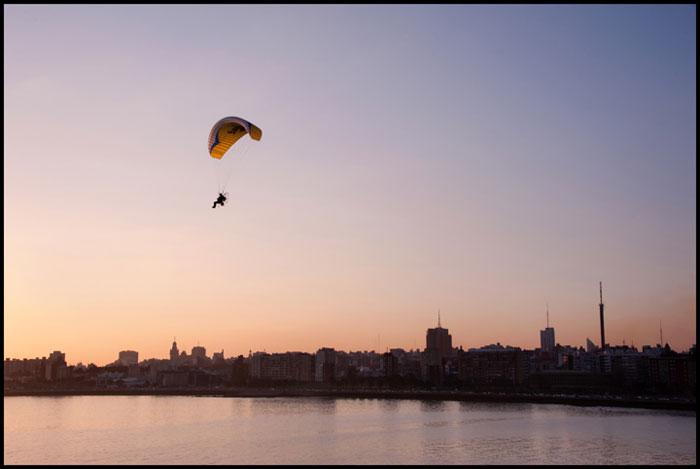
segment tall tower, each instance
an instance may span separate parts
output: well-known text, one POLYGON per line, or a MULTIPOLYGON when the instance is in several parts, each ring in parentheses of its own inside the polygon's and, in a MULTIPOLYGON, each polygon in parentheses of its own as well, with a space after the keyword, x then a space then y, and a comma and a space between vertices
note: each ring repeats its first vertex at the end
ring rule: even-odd
POLYGON ((605 337, 604 322, 604 306, 602 298, 602 280, 600 283, 600 302, 599 306, 600 310, 600 318, 601 340, 601 350, 604 352, 606 349, 605 337))
POLYGON ((174 337, 174 339, 170 352, 170 359, 171 363, 173 363, 177 362, 179 355, 179 353, 176 342, 174 337))
POLYGON ((549 326, 549 315, 548 304, 547 302, 546 315, 547 319, 546 328, 540 331, 541 350, 546 351, 554 351, 556 342, 555 339, 555 335, 554 328, 549 326))
POLYGON ((440 318, 440 312, 438 312, 438 326, 435 328, 428 328, 426 334, 426 347, 421 362, 421 373, 424 379, 433 384, 442 384, 444 377, 444 371, 445 359, 452 355, 452 339, 447 328, 442 328, 440 318))
POLYGON ((426 335, 426 351, 433 351, 438 352, 441 357, 446 357, 452 354, 452 339, 448 329, 441 327, 440 319, 438 319, 438 328, 428 328, 426 335))

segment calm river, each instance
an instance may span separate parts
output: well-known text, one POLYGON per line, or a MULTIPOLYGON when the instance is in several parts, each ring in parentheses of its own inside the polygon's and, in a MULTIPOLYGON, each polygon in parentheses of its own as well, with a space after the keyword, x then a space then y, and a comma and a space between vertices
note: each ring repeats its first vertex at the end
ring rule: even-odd
POLYGON ((364 399, 173 397, 150 396, 77 396, 73 397, 4 397, 4 464, 301 464, 696 464, 696 412, 532 404, 506 404, 364 399))

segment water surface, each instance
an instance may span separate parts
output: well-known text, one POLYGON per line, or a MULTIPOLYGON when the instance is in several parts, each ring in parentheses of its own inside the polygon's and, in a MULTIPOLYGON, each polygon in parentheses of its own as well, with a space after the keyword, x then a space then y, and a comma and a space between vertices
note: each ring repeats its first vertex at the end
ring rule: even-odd
POLYGON ((7 464, 365 464, 696 464, 696 412, 535 404, 442 402, 406 400, 309 398, 240 398, 165 396, 70 396, 66 397, 4 397, 4 459, 7 464))

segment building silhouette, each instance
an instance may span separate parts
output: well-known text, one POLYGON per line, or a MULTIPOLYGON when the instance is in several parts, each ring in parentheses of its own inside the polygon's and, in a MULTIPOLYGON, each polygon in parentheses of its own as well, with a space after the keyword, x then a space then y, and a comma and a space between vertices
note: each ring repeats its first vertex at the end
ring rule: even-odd
POLYGON ((555 339, 555 333, 554 328, 549 326, 549 312, 547 306, 547 325, 545 329, 540 331, 540 338, 541 350, 550 352, 554 350, 556 342, 555 339))
POLYGON ((592 353, 598 351, 598 347, 588 338, 586 338, 586 351, 590 353, 592 353))
POLYGON ((441 327, 439 311, 438 313, 438 326, 435 328, 428 328, 426 334, 426 351, 435 352, 442 357, 446 357, 452 355, 452 338, 447 329, 441 327))
POLYGON ((225 361, 224 352, 222 348, 221 352, 214 352, 212 356, 212 358, 213 364, 218 365, 223 364, 225 361))
POLYGON ((45 381, 54 381, 64 379, 67 375, 67 364, 65 360, 65 353, 58 351, 54 351, 49 356, 45 364, 45 381))
POLYGON ((452 344, 452 339, 448 329, 442 328, 440 318, 440 312, 438 312, 438 324, 436 328, 428 328, 426 334, 426 347, 422 357, 422 378, 433 385, 440 385, 444 382, 445 374, 445 363, 448 358, 453 355, 452 344))
POLYGON ((332 348, 325 348, 325 347, 318 350, 315 357, 315 382, 325 383, 334 381, 335 377, 336 351, 332 348))
POLYGON ((138 365, 138 351, 125 350, 127 351, 119 351, 118 363, 123 366, 138 365))
POLYGON ((175 365, 178 361, 179 357, 179 351, 177 347, 176 341, 174 339, 170 352, 170 358, 171 364, 175 365))
POLYGON ((540 331, 540 337, 541 349, 544 351, 553 351, 555 347, 555 335, 554 328, 548 327, 540 331))
POLYGON ((271 354, 263 352, 257 352, 251 357, 250 366, 250 377, 254 379, 295 382, 309 382, 315 379, 314 355, 308 353, 298 352, 275 353, 271 354))

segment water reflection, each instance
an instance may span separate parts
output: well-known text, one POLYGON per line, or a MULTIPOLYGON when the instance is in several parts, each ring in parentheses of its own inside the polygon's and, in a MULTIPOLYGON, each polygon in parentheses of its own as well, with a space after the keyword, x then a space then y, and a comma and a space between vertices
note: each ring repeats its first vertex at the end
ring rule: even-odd
POLYGON ((628 409, 585 408, 531 404, 499 404, 406 400, 306 398, 208 398, 129 396, 85 396, 69 398, 5 397, 4 457, 10 464, 348 464, 695 464, 695 413, 628 409))
POLYGON ((447 409, 447 404, 450 404, 451 402, 442 401, 434 400, 420 400, 421 407, 421 411, 426 412, 443 412, 447 409))
POLYGON ((395 413, 399 411, 400 407, 400 400, 394 399, 379 399, 378 401, 380 409, 385 412, 390 413, 395 413))
POLYGON ((459 410, 465 412, 470 412, 486 410, 490 412, 498 412, 511 413, 515 412, 520 413, 530 413, 532 410, 533 404, 527 403, 489 403, 479 402, 459 401, 459 410))
POLYGON ((309 398, 283 398, 251 398, 248 402, 249 411, 252 416, 261 415, 290 415, 305 414, 311 412, 321 414, 335 414, 337 410, 337 400, 329 397, 309 398))

